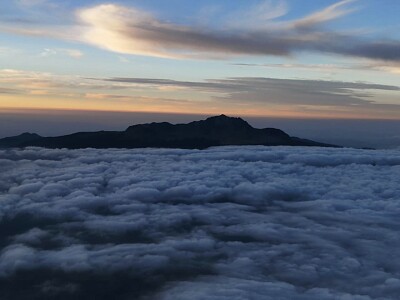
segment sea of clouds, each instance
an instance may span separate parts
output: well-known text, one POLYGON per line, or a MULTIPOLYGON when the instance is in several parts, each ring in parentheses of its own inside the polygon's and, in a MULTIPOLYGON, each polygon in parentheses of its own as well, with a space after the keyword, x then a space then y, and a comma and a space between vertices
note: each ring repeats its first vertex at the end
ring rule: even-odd
POLYGON ((0 150, 0 299, 154 299, 167 300, 194 299, 232 300, 247 299, 399 299, 400 289, 400 150, 371 150, 257 146, 253 147, 224 147, 205 150, 144 149, 78 150, 52 150, 39 148, 0 150))

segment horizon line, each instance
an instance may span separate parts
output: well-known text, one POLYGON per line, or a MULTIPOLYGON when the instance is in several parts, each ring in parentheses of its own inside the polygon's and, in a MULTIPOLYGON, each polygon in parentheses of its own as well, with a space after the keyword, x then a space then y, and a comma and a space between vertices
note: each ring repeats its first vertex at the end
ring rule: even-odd
POLYGON ((372 121, 400 121, 400 118, 383 118, 363 117, 365 118, 357 117, 327 117, 305 116, 281 116, 249 114, 225 113, 227 112, 215 113, 201 113, 179 112, 171 112, 149 111, 114 110, 79 109, 69 108, 38 108, 36 107, 30 108, 0 107, 0 114, 7 113, 28 114, 34 112, 38 113, 55 112, 61 113, 63 112, 70 113, 74 112, 87 113, 98 113, 121 114, 151 114, 168 115, 197 116, 202 117, 217 116, 223 114, 227 116, 246 118, 265 118, 272 119, 295 120, 337 120, 372 121))

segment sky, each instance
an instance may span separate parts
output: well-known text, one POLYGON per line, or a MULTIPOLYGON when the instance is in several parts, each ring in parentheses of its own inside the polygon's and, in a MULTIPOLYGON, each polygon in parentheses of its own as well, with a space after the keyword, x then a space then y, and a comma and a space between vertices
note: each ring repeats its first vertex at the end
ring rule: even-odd
POLYGON ((84 1, 14 0, 3 1, 0 13, 0 114, 3 118, 18 113, 21 120, 28 120, 37 110, 44 111, 69 111, 141 112, 208 115, 225 114, 238 116, 295 119, 359 119, 400 120, 400 24, 398 20, 400 2, 392 0, 312 0, 308 1, 288 0, 187 1, 179 0, 84 1))

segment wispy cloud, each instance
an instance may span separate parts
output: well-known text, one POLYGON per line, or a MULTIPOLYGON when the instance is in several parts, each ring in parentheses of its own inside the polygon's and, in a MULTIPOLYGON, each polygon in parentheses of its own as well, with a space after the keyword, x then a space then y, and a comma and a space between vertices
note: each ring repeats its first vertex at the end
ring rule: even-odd
POLYGON ((260 3, 244 10, 237 11, 233 13, 227 15, 223 20, 224 25, 230 28, 241 29, 254 29, 267 28, 271 26, 271 21, 283 16, 286 15, 289 10, 289 8, 286 2, 282 1, 265 0, 260 3))
MULTIPOLYGON (((350 13, 354 10, 348 7, 352 0, 343 0, 320 11, 296 20, 288 22, 269 22, 267 27, 263 21, 248 27, 244 26, 240 30, 227 28, 210 28, 176 24, 162 20, 149 13, 130 7, 121 6, 112 4, 100 5, 80 10, 78 14, 79 18, 87 27, 83 37, 85 41, 105 49, 122 53, 146 55, 175 58, 227 58, 231 56, 250 55, 266 55, 287 56, 300 51, 307 51, 395 61, 400 60, 400 41, 379 41, 363 39, 353 35, 324 30, 321 25, 350 13)), ((267 19, 272 18, 284 13, 276 9, 275 15, 271 16, 266 15, 267 19)), ((259 16, 254 20, 260 20, 259 16)))
POLYGON ((288 114, 296 112, 305 111, 310 115, 319 116, 329 113, 334 114, 346 112, 353 115, 371 117, 394 118, 400 114, 400 106, 393 99, 397 99, 400 92, 400 86, 360 82, 324 81, 320 80, 286 79, 255 77, 239 77, 216 79, 211 78, 203 81, 183 81, 168 79, 146 78, 84 78, 77 76, 58 75, 49 73, 32 72, 13 70, 0 70, 0 92, 10 94, 43 95, 76 99, 101 100, 103 104, 124 103, 135 103, 140 104, 141 108, 150 107, 168 107, 169 111, 184 111, 203 112, 206 107, 209 113, 228 109, 235 112, 240 110, 255 115, 257 111, 272 112, 279 110, 285 110, 288 114))
POLYGON ((66 24, 62 30, 47 26, 33 26, 28 28, 19 24, 12 26, 5 24, 0 24, 0 30, 16 34, 41 36, 78 41, 91 44, 104 49, 123 54, 144 55, 170 58, 225 59, 235 56, 288 56, 302 52, 309 52, 347 56, 394 62, 400 62, 400 41, 396 40, 369 38, 354 33, 354 28, 350 28, 353 33, 328 30, 325 24, 347 15, 355 11, 354 4, 355 0, 342 0, 309 15, 288 21, 283 21, 278 18, 285 15, 288 9, 287 5, 281 1, 266 1, 255 7, 238 13, 243 21, 234 23, 227 15, 217 24, 210 22, 208 26, 204 24, 184 24, 160 18, 151 12, 145 11, 132 6, 126 6, 115 4, 102 4, 80 9, 76 13, 77 22, 73 24, 66 24))
MULTIPOLYGON (((0 71, 0 96, 17 95, 22 97, 28 107, 38 107, 37 103, 40 103, 46 97, 51 99, 52 103, 57 102, 57 99, 67 99, 71 102, 78 102, 83 105, 89 104, 91 109, 99 109, 103 107, 118 109, 154 110, 180 111, 183 107, 188 109, 199 104, 195 99, 186 99, 178 96, 172 92, 182 88, 169 87, 167 86, 158 86, 156 90, 150 89, 144 89, 143 85, 137 84, 99 80, 95 80, 78 76, 60 75, 50 73, 26 71, 9 69, 4 69, 0 71), (35 98, 35 102, 31 101, 35 98)), ((6 99, 0 106, 13 102, 6 99)))
POLYGON ((388 72, 394 74, 399 74, 400 76, 400 61, 398 62, 393 62, 389 63, 384 61, 378 61, 380 60, 376 61, 372 61, 367 64, 366 63, 366 67, 373 70, 382 71, 388 72))
POLYGON ((0 87, 0 94, 18 94, 21 92, 17 89, 14 89, 8 88, 0 87))
POLYGON ((246 63, 235 63, 231 65, 243 67, 259 67, 268 68, 291 69, 301 69, 308 70, 327 71, 331 72, 337 70, 350 70, 361 69, 365 70, 369 67, 367 66, 352 64, 347 65, 327 64, 314 64, 292 63, 268 63, 264 64, 246 63))
POLYGON ((312 14, 295 21, 289 23, 293 28, 300 29, 305 29, 315 27, 319 25, 336 19, 346 15, 354 11, 354 8, 348 8, 347 5, 357 0, 343 0, 334 4, 312 14))
POLYGON ((6 88, 10 93, 17 94, 44 95, 55 95, 59 97, 72 94, 76 96, 81 95, 87 90, 94 90, 98 91, 108 89, 106 90, 124 89, 123 84, 115 84, 105 85, 95 81, 86 79, 79 76, 63 75, 59 75, 47 72, 39 72, 19 70, 9 69, 0 69, 0 88, 6 88))
MULTIPOLYGON (((353 91, 355 90, 363 91, 370 90, 400 91, 400 87, 398 86, 358 82, 325 81, 319 80, 287 79, 248 77, 241 78, 211 79, 202 82, 186 81, 182 81, 163 79, 135 78, 116 78, 104 79, 104 81, 130 83, 136 85, 147 85, 156 87, 163 86, 168 86, 213 91, 217 91, 221 93, 248 93, 252 91, 265 92, 273 90, 271 89, 290 90, 309 94, 325 92, 334 95, 343 94, 359 96, 359 93, 353 91)), ((265 93, 265 98, 269 97, 269 93, 265 93)), ((323 104, 324 99, 321 99, 321 103, 323 104)))
POLYGON ((244 67, 257 67, 268 68, 289 69, 312 70, 316 71, 320 71, 332 73, 333 72, 346 70, 347 71, 382 71, 394 74, 400 74, 400 63, 392 62, 393 63, 388 63, 384 61, 379 61, 370 60, 360 63, 336 64, 315 64, 293 63, 268 63, 264 64, 246 63, 233 63, 232 65, 244 67))
POLYGON ((400 105, 386 103, 378 91, 387 92, 397 96, 400 91, 399 86, 377 84, 371 83, 291 79, 243 77, 241 78, 211 79, 201 82, 194 82, 157 79, 135 78, 115 78, 105 79, 106 81, 128 83, 137 86, 143 85, 158 88, 163 86, 180 88, 191 90, 211 92, 212 99, 217 103, 234 106, 274 107, 279 106, 286 107, 290 106, 294 110, 299 109, 317 114, 329 110, 333 113, 340 111, 352 112, 357 111, 370 113, 375 110, 376 114, 396 115, 400 114, 400 105))

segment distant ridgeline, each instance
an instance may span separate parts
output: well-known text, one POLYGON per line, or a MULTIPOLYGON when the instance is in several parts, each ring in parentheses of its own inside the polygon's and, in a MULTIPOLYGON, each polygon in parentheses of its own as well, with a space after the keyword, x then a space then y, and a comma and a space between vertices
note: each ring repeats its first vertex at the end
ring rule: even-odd
POLYGON ((86 148, 146 148, 144 147, 166 148, 204 149, 213 146, 242 145, 259 145, 276 146, 280 145, 295 146, 339 147, 334 145, 326 144, 290 136, 281 130, 273 128, 258 129, 254 128, 241 118, 237 118, 221 115, 208 118, 204 120, 191 122, 187 124, 178 124, 174 125, 166 122, 134 125, 129 127, 124 131, 114 131, 80 132, 68 135, 53 137, 42 137, 36 134, 26 133, 17 136, 0 139, 0 148, 7 148, 35 146, 49 148, 67 148, 71 149, 86 148))

